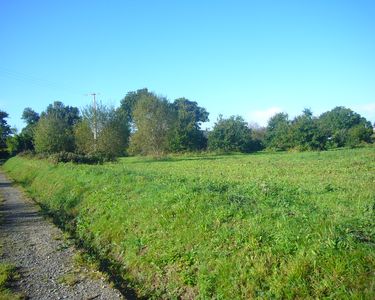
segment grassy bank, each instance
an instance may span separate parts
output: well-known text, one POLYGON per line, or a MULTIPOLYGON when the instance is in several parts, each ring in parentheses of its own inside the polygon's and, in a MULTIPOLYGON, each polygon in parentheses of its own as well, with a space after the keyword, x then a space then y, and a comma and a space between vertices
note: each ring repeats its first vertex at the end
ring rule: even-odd
POLYGON ((375 152, 373 148, 315 153, 288 153, 245 155, 178 157, 163 162, 144 158, 124 158, 118 163, 95 166, 66 164, 54 165, 42 160, 32 160, 16 157, 6 162, 4 168, 14 179, 23 184, 38 201, 52 212, 90 248, 122 266, 121 275, 132 284, 141 296, 147 295, 156 298, 198 298, 235 299, 264 298, 355 298, 370 299, 374 297, 375 241, 374 233, 375 179, 375 152))

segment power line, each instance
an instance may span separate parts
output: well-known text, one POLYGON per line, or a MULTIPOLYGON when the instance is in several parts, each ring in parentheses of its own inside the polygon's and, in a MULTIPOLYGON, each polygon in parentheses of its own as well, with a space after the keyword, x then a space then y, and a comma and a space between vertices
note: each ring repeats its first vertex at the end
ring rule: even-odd
POLYGON ((48 79, 42 78, 29 74, 22 72, 17 71, 8 69, 1 66, 0 67, 0 76, 3 77, 12 79, 23 83, 50 89, 64 91, 75 95, 80 94, 82 95, 82 92, 79 91, 74 88, 69 86, 65 84, 54 82, 48 79))

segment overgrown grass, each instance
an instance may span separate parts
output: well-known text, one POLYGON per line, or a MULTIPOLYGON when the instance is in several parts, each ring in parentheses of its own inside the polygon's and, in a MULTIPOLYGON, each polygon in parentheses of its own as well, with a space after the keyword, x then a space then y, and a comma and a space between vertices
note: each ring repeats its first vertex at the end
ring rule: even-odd
POLYGON ((8 300, 24 299, 22 296, 13 292, 9 289, 9 285, 10 283, 18 278, 18 275, 13 265, 5 263, 0 263, 0 298, 1 300, 5 300, 10 299, 8 300))
POLYGON ((22 183, 41 204, 54 214, 56 219, 79 238, 86 247, 113 263, 115 270, 137 290, 139 296, 162 298, 208 299, 299 298, 374 299, 375 241, 375 148, 360 149, 306 153, 282 153, 249 155, 172 157, 164 161, 141 158, 124 158, 117 163, 94 166, 66 164, 53 165, 45 161, 35 161, 17 157, 10 160, 3 166, 15 180, 22 183))
POLYGON ((100 267, 98 260, 94 257, 90 256, 90 254, 82 251, 78 251, 73 257, 74 267, 73 269, 59 277, 58 282, 69 286, 73 286, 81 281, 86 278, 95 279, 106 279, 108 282, 108 276, 99 271, 100 267))

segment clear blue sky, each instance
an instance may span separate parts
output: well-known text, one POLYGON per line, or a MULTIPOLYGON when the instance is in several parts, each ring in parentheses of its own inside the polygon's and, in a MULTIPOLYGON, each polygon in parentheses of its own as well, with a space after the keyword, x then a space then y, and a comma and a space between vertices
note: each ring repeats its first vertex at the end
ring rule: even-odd
POLYGON ((339 105, 349 107, 375 122, 375 1, 352 0, 276 1, 218 1, 139 0, 127 1, 38 1, 0 0, 0 108, 10 114, 9 123, 20 129, 24 126, 20 118, 24 108, 28 106, 40 113, 51 102, 58 100, 70 105, 81 107, 90 102, 89 92, 99 92, 101 102, 117 105, 127 92, 145 87, 172 100, 183 96, 198 103, 209 111, 211 122, 215 121, 220 112, 225 116, 240 114, 247 120, 263 123, 270 114, 283 110, 293 117, 309 106, 316 115, 339 105))

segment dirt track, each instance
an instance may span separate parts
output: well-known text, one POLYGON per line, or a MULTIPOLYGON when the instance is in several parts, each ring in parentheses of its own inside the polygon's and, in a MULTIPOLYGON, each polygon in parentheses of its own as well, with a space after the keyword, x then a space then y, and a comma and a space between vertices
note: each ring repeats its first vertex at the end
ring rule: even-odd
POLYGON ((77 251, 68 241, 64 240, 62 232, 51 223, 44 219, 37 206, 7 179, 4 173, 0 172, 0 191, 5 201, 0 204, 0 240, 3 245, 3 249, 0 260, 10 262, 16 266, 20 275, 20 279, 14 283, 13 287, 15 291, 24 293, 29 299, 123 299, 119 291, 113 288, 100 276, 92 276, 93 272, 82 266, 78 267, 74 263, 73 258, 77 251))

